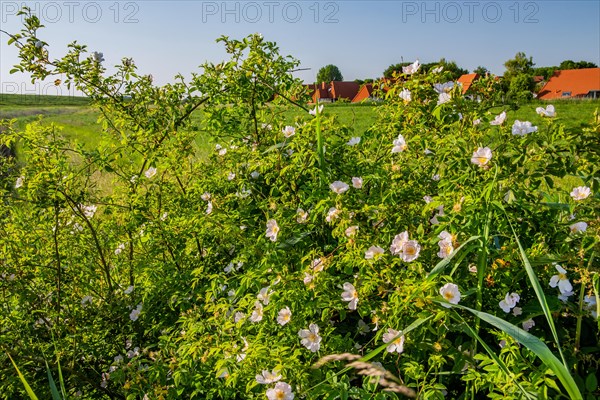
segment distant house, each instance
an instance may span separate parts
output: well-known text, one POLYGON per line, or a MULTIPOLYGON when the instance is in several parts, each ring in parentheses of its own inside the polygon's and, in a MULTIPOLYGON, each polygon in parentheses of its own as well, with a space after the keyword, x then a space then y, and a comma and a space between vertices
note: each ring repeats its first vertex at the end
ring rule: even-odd
POLYGON ((480 78, 480 75, 476 73, 473 73, 469 74, 465 74, 458 78, 457 82, 461 84, 462 86, 462 94, 466 94, 476 80, 480 78))
POLYGON ((389 90, 389 86, 394 84, 397 81, 395 80, 384 78, 373 84, 369 83, 362 85, 359 91, 356 95, 352 100, 352 103, 359 103, 366 100, 371 100, 376 101, 381 100, 381 92, 385 93, 389 90))
POLYGON ((329 83, 322 82, 315 90, 312 97, 313 102, 334 102, 340 100, 344 100, 351 101, 356 96, 361 86, 355 82, 347 82, 333 81, 329 83))
POLYGON ((600 68, 587 68, 585 69, 563 70, 556 71, 553 75, 538 93, 538 99, 544 100, 548 100, 566 98, 587 98, 600 99, 600 68))
POLYGON ((374 88, 373 89, 373 84, 369 83, 367 84, 362 85, 360 89, 356 95, 352 100, 352 103, 358 103, 369 99, 374 100, 373 94, 374 88))

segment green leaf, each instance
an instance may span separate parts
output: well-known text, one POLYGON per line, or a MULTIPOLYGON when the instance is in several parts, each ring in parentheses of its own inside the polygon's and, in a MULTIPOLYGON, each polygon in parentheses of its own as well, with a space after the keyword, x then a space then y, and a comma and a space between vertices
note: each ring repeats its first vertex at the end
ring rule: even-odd
POLYGON ((588 391, 593 392, 597 389, 598 385, 598 382, 595 374, 594 373, 590 373, 587 377, 585 382, 585 386, 588 391))
POLYGON ((287 240, 280 243, 277 247, 278 248, 283 249, 287 249, 294 246, 295 245, 303 239, 311 234, 313 232, 303 232, 298 235, 288 239, 287 240))
MULTIPOLYGON (((583 399, 582 395, 579 390, 569 370, 552 352, 545 343, 535 336, 512 324, 502 319, 482 311, 478 311, 467 307, 456 304, 453 307, 469 311, 477 317, 510 335, 514 339, 537 355, 557 376, 572 399, 583 399)), ((438 303, 443 304, 439 300, 438 303)))
POLYGON ((38 400, 37 396, 35 394, 27 382, 25 378, 18 368, 16 364, 10 355, 11 354, 7 354, 16 370, 19 377, 27 393, 31 400, 38 400))
POLYGON ((263 154, 269 153, 270 152, 281 148, 285 146, 286 144, 286 142, 282 142, 271 146, 264 151, 263 154))

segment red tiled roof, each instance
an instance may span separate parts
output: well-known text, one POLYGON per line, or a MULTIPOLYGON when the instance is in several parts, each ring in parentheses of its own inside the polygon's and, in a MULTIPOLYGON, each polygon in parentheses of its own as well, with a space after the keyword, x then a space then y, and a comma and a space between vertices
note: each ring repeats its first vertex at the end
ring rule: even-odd
POLYGON ((346 99, 351 100, 355 97, 358 92, 360 88, 359 84, 355 82, 349 82, 331 81, 331 94, 333 98, 338 99, 346 99))
POLYGON ((540 91, 538 94, 538 99, 546 100, 562 98, 585 97, 591 91, 600 91, 600 68, 589 68, 585 69, 565 70, 556 71, 540 91))
POLYGON ((472 74, 465 74, 460 77, 457 81, 462 84, 462 93, 464 94, 467 92, 474 82, 476 80, 480 77, 479 74, 475 73, 470 73, 472 74))

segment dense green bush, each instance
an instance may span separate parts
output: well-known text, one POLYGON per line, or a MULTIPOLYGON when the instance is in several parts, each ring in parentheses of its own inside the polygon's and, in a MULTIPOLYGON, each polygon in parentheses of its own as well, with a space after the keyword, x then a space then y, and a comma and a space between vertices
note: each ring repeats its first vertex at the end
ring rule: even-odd
POLYGON ((10 175, 12 184, 2 191, 0 248, 2 303, 0 345, 0 392, 5 399, 23 397, 23 387, 7 354, 13 358, 40 398, 51 398, 45 360, 56 378, 59 361, 68 398, 294 398, 396 398, 403 395, 436 398, 597 396, 598 340, 597 306, 598 288, 598 119, 590 130, 567 132, 551 117, 538 128, 526 123, 504 124, 495 81, 484 79, 477 84, 478 102, 463 98, 459 87, 444 83, 445 72, 420 73, 417 65, 404 83, 389 87, 376 124, 356 138, 321 106, 303 110, 307 98, 300 83, 289 74, 298 62, 279 55, 276 45, 255 34, 240 41, 221 37, 231 60, 207 65, 190 81, 155 87, 150 76, 138 76, 134 62, 125 58, 113 75, 106 74, 101 55, 75 43, 61 60, 48 60, 37 17, 27 16, 25 29, 11 40, 19 47, 22 63, 16 68, 38 79, 57 73, 88 95, 102 114, 103 144, 91 151, 64 141, 59 127, 39 121, 21 131, 8 130, 2 141, 20 144, 20 173, 10 175), (195 141, 199 130, 212 138, 216 149, 207 160, 197 158, 195 141), (200 109, 204 115, 200 126, 193 126, 189 116, 200 109), (282 117, 291 107, 301 110, 293 121, 282 117), (567 185, 573 175, 582 181, 578 189, 567 185))

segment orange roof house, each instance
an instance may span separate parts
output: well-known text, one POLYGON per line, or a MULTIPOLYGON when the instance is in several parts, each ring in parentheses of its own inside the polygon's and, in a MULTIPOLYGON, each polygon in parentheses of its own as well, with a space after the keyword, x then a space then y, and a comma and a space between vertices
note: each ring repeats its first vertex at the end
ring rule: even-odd
POLYGON ((369 83, 362 85, 359 91, 356 95, 352 100, 352 103, 358 103, 367 100, 379 100, 383 98, 383 94, 388 92, 391 86, 395 84, 399 80, 393 79, 384 78, 373 83, 374 84, 369 83))
POLYGON ((331 88, 332 98, 336 100, 342 99, 346 99, 350 101, 355 97, 358 92, 360 88, 359 84, 355 82, 347 82, 331 81, 331 88))
POLYGON ((480 78, 480 75, 476 73, 472 73, 470 74, 465 74, 458 78, 457 82, 461 84, 462 86, 462 93, 465 94, 473 84, 476 80, 480 78))
POLYGON ((324 82, 319 86, 317 86, 312 96, 312 100, 314 104, 320 101, 330 102, 333 101, 330 95, 329 85, 324 82))
POLYGON ((370 84, 364 84, 360 89, 356 95, 352 100, 352 103, 358 103, 372 98, 372 94, 374 89, 372 84, 368 83, 370 84))
POLYGON ((600 68, 585 68, 587 69, 563 70, 556 71, 554 74, 543 87, 538 94, 538 99, 547 100, 565 98, 600 98, 600 68))
POLYGON ((333 81, 329 83, 322 82, 317 88, 313 94, 312 98, 314 102, 320 101, 321 102, 332 102, 343 99, 350 101, 354 98, 360 89, 360 85, 355 82, 347 82, 333 81))

